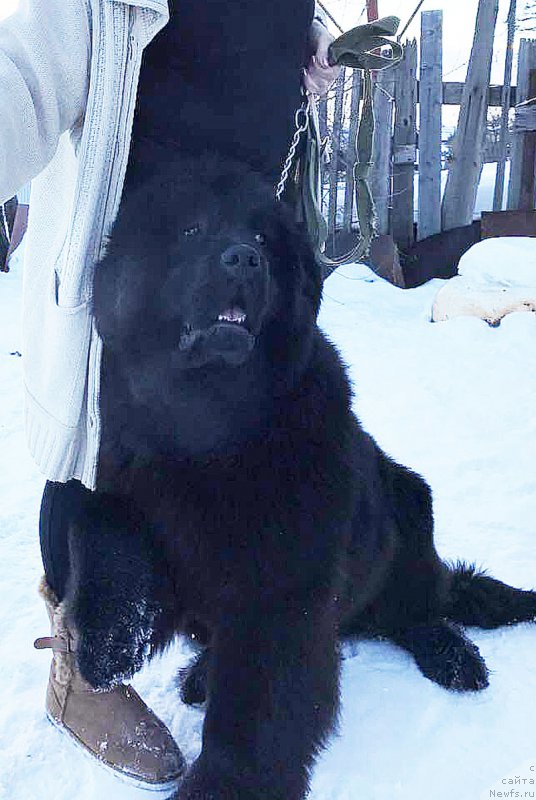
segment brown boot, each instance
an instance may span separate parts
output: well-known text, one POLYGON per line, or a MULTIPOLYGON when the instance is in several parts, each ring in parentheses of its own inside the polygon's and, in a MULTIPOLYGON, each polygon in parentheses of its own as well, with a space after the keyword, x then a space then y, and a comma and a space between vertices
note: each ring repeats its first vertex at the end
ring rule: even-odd
POLYGON ((43 577, 39 591, 45 601, 51 624, 51 636, 37 639, 34 646, 38 649, 52 648, 53 657, 46 697, 46 709, 48 717, 57 727, 71 736, 74 741, 117 775, 142 788, 162 791, 174 788, 185 770, 184 758, 164 723, 149 709, 131 686, 120 685, 110 690, 94 690, 82 677, 77 667, 74 653, 75 637, 66 622, 64 609, 43 577))

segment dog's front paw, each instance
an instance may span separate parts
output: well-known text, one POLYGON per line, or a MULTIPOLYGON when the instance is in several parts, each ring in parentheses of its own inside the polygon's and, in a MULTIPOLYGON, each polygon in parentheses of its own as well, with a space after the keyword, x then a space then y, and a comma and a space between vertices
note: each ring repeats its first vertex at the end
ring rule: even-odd
POLYGON ((144 604, 133 604, 118 610, 113 619, 100 618, 92 625, 77 626, 79 631, 78 642, 76 648, 77 663, 82 676, 93 688, 106 689, 130 679, 142 666, 147 654, 152 634, 154 614, 150 614, 144 604))

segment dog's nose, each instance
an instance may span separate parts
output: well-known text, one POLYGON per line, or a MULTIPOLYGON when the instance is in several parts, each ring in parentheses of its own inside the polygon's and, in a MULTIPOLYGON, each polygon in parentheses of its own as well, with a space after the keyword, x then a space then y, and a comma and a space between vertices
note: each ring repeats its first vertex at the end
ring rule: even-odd
POLYGON ((221 255, 221 263, 224 268, 234 276, 242 273, 246 275, 251 271, 251 268, 258 268, 261 263, 261 254, 253 247, 246 244, 239 244, 228 247, 221 255))

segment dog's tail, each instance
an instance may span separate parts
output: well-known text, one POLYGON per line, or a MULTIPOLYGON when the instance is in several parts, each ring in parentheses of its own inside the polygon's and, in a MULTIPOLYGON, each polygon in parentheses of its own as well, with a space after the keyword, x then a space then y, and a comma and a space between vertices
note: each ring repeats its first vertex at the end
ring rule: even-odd
POLYGON ((489 629, 525 621, 536 621, 536 591, 527 591, 515 588, 501 582, 476 569, 474 565, 468 565, 460 562, 450 567, 450 587, 445 617, 466 626, 474 626, 489 629))

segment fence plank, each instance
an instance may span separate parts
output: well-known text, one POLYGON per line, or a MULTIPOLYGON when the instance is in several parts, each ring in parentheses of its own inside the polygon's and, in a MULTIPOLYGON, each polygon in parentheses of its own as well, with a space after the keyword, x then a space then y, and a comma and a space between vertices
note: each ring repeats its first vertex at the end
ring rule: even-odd
POLYGON ((499 135, 497 169, 494 190, 493 211, 501 211, 503 206, 505 173, 507 156, 507 149, 509 137, 508 130, 513 58, 513 49, 516 25, 516 14, 517 0, 510 0, 510 4, 507 22, 507 40, 501 110, 501 119, 499 135))
MULTIPOLYGON (((463 90, 466 83, 460 82, 443 82, 443 105, 461 105, 463 90)), ((500 107, 502 104, 502 98, 503 86, 494 84, 489 86, 487 92, 487 105, 490 107, 500 107)), ((510 104, 511 109, 516 103, 516 87, 511 87, 510 104)), ((418 94, 420 97, 420 86, 418 94)))
POLYGON ((378 224, 378 232, 384 234, 389 232, 389 211, 391 199, 391 158, 394 80, 392 68, 378 72, 374 88, 374 108, 375 124, 373 150, 373 164, 370 174, 370 183, 372 195, 375 201, 378 224))
MULTIPOLYGON (((520 210, 534 210, 536 201, 536 182, 535 178, 536 166, 536 126, 531 129, 518 134, 523 137, 523 152, 521 172, 521 184, 519 206, 520 210)), ((536 68, 530 70, 529 77, 529 94, 531 98, 536 98, 536 68)))
POLYGON ((536 91, 534 94, 534 99, 516 108, 514 126, 514 132, 521 132, 536 131, 536 91))
POLYGON ((395 104, 395 117, 393 141, 393 190, 391 227, 394 240, 403 251, 412 245, 414 240, 413 225, 414 185, 414 173, 416 157, 416 99, 417 44, 414 40, 405 44, 403 59, 393 71, 395 104))
POLYGON ((353 70, 350 109, 350 115, 348 135, 348 141, 346 153, 346 180, 344 206, 343 221, 343 229, 347 231, 351 231, 353 214, 354 196, 354 183, 353 170, 356 159, 356 154, 355 143, 359 119, 359 106, 362 88, 361 85, 361 75, 360 70, 353 70))
POLYGON ((453 149, 453 154, 446 185, 442 208, 442 228, 446 230, 471 223, 482 164, 483 137, 487 111, 487 97, 491 68, 494 35, 499 4, 499 0, 479 0, 474 38, 453 149))
POLYGON ((421 21, 420 107, 419 116, 419 194, 418 239, 422 239, 440 232, 441 228, 441 143, 442 121, 442 34, 443 16, 442 11, 431 11, 422 13, 421 21))
MULTIPOLYGON (((530 205, 527 205, 527 198, 523 198, 524 192, 523 170, 524 162, 524 152, 528 141, 530 141, 531 133, 516 132, 512 138, 512 154, 508 195, 508 209, 534 208, 534 197, 528 199, 532 201, 530 205)), ((520 43, 517 80, 517 100, 519 104, 527 101, 530 97, 530 77, 531 71, 536 70, 536 40, 522 39, 520 43)))

